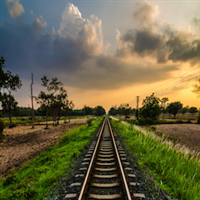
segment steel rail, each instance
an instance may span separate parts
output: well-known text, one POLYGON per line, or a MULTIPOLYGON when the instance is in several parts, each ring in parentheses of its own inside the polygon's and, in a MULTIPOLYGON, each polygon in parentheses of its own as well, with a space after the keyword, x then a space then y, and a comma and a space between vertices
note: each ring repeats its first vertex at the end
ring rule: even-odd
POLYGON ((117 148, 116 143, 114 138, 114 134, 113 134, 112 130, 109 119, 108 122, 109 127, 113 142, 114 147, 118 162, 121 174, 123 181, 124 186, 126 191, 127 197, 128 200, 132 200, 130 192, 127 181, 125 175, 122 165, 119 154, 117 148))
POLYGON ((90 177, 91 172, 94 162, 95 157, 96 155, 100 140, 101 136, 103 132, 103 131, 105 124, 106 118, 105 116, 104 120, 100 133, 98 138, 94 152, 92 158, 90 162, 90 164, 87 171, 84 182, 83 183, 80 194, 79 195, 78 200, 84 200, 85 198, 84 196, 87 188, 87 184, 89 180, 89 175, 90 177))

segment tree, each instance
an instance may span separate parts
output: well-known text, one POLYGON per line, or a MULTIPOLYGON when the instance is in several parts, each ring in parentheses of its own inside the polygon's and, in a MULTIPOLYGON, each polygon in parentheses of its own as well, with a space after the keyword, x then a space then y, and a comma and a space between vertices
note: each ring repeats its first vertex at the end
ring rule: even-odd
POLYGON ((75 106, 72 100, 71 102, 70 100, 69 105, 69 123, 70 121, 71 113, 73 110, 75 106))
POLYGON ((93 113, 94 108, 93 110, 93 108, 85 105, 82 109, 84 115, 92 115, 93 113))
POLYGON ((10 71, 4 72, 2 72, 2 65, 5 61, 5 60, 1 58, 1 65, 0 70, 1 75, 0 76, 3 76, 3 83, 1 80, 1 87, 5 90, 7 91, 2 94, 1 95, 1 99, 3 111, 4 113, 8 113, 10 122, 10 127, 13 127, 12 118, 12 111, 17 108, 17 103, 13 95, 12 94, 13 91, 17 91, 17 89, 20 89, 22 85, 21 81, 18 75, 13 75, 10 71))
POLYGON ((42 82, 42 86, 44 86, 48 92, 48 93, 41 91, 36 99, 37 103, 46 108, 46 128, 48 128, 47 117, 48 119, 48 112, 50 107, 55 111, 54 109, 58 110, 57 109, 58 104, 61 105, 59 101, 61 100, 59 99, 63 97, 63 96, 62 92, 66 92, 62 86, 63 84, 62 82, 58 81, 58 77, 52 78, 51 82, 46 76, 44 76, 41 78, 42 82), (57 94, 58 90, 60 93, 61 94, 57 94))
POLYGON ((166 97, 165 97, 163 98, 162 98, 161 102, 161 106, 163 114, 163 118, 164 120, 164 115, 166 111, 166 107, 165 103, 170 100, 166 97))
POLYGON ((12 112, 17 109, 17 104, 18 104, 15 100, 14 96, 10 94, 4 93, 3 96, 2 101, 2 105, 3 113, 8 113, 10 122, 10 126, 9 126, 10 128, 13 127, 12 118, 11 119, 12 115, 12 112))
POLYGON ((195 107, 191 107, 189 110, 190 113, 193 114, 198 112, 198 109, 195 107))
POLYGON ((167 110, 169 113, 174 115, 174 119, 176 116, 176 115, 181 108, 182 108, 183 104, 179 101, 175 102, 173 102, 168 105, 167 110))
POLYGON ((154 96, 154 92, 152 95, 143 100, 143 106, 139 111, 139 116, 140 118, 144 118, 146 120, 154 120, 158 119, 159 116, 161 112, 161 109, 159 105, 160 99, 154 96))
POLYGON ((190 111, 189 110, 188 106, 181 108, 180 112, 183 116, 186 112, 190 111))
POLYGON ((4 67, 6 66, 4 66, 5 60, 3 57, 1 57, 0 62, 0 97, 1 95, 1 88, 2 88, 4 84, 5 74, 3 68, 4 67))
POLYGON ((31 75, 31 86, 30 84, 31 92, 31 97, 32 111, 32 128, 34 128, 34 112, 33 99, 34 98, 33 95, 33 87, 32 89, 33 83, 33 72, 31 75))
POLYGON ((92 113, 96 116, 100 116, 105 114, 106 113, 104 108, 101 106, 97 106, 95 107, 93 112, 95 113, 92 113))
POLYGON ((193 84, 193 88, 192 92, 196 94, 198 99, 199 97, 200 99, 200 80, 199 78, 199 83, 198 83, 194 85, 193 84))
POLYGON ((116 115, 117 113, 117 106, 112 106, 109 111, 108 113, 111 115, 116 115))

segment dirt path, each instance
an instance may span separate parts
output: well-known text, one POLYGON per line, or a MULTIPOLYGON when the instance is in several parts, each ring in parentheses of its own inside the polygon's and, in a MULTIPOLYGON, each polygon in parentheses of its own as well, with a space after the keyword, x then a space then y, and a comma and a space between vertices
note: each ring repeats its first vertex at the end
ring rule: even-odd
POLYGON ((156 126, 158 131, 163 131, 165 135, 167 135, 181 139, 180 142, 181 144, 186 146, 191 149, 194 150, 200 151, 200 125, 198 124, 168 124, 164 125, 158 125, 156 126))
POLYGON ((9 172, 11 168, 13 170, 22 165, 26 161, 30 160, 44 150, 46 147, 51 146, 57 144, 58 138, 68 131, 86 122, 86 118, 81 119, 72 119, 70 123, 59 125, 61 126, 55 127, 49 125, 49 129, 45 130, 45 125, 41 125, 37 126, 33 129, 31 129, 31 126, 18 126, 14 128, 10 129, 6 128, 3 133, 6 137, 0 144, 0 177, 6 176, 9 172))

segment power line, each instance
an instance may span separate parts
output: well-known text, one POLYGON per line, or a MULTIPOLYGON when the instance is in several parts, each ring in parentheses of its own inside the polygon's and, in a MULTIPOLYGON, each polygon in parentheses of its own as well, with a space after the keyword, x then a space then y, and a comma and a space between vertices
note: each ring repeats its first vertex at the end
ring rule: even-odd
MULTIPOLYGON (((142 94, 146 94, 152 92, 152 91, 157 92, 161 90, 162 90, 175 86, 173 85, 178 85, 187 81, 189 81, 190 78, 191 81, 194 77, 195 78, 199 76, 194 73, 190 75, 188 76, 190 77, 183 77, 183 76, 188 74, 194 71, 197 72, 199 72, 194 70, 198 70, 199 66, 197 66, 197 67, 191 70, 190 70, 183 74, 178 77, 177 77, 173 80, 168 81, 163 84, 156 87, 152 89, 146 91, 140 94, 140 96, 145 96, 142 94), (189 79, 184 80, 185 78, 189 78, 189 79), (157 89, 157 91, 154 90, 157 89), (195 75, 197 76, 194 76, 195 75), (177 80, 178 79, 180 80, 177 80)), ((134 101, 133 99, 131 102, 130 100, 130 103, 134 101)))

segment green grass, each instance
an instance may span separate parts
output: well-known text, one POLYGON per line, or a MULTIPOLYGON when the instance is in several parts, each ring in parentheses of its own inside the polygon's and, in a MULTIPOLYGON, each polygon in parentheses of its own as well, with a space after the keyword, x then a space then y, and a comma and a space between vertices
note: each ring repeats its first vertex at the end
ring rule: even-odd
POLYGON ((80 155, 89 144, 90 142, 89 138, 91 138, 94 134, 102 120, 102 117, 94 121, 91 126, 81 126, 74 129, 68 132, 60 138, 58 143, 56 146, 47 148, 47 150, 42 153, 29 163, 24 164, 21 168, 15 172, 11 173, 7 178, 3 178, 0 182, 0 199, 3 200, 11 199, 22 200, 30 200, 34 199, 38 200, 42 198, 49 193, 53 186, 57 184, 61 175, 67 172, 69 173, 72 169, 69 168, 68 164, 72 162, 76 158, 80 155))
POLYGON ((112 124, 115 129, 116 133, 123 137, 124 139, 122 142, 127 151, 129 151, 130 155, 136 154, 134 155, 138 158, 138 163, 141 168, 146 168, 150 172, 151 172, 156 179, 158 185, 170 195, 172 195, 176 199, 187 200, 200 200, 200 163, 199 158, 195 157, 195 153, 190 152, 187 148, 182 147, 179 145, 174 145, 174 143, 149 131, 142 131, 137 127, 124 124, 118 121, 112 120, 112 124))

